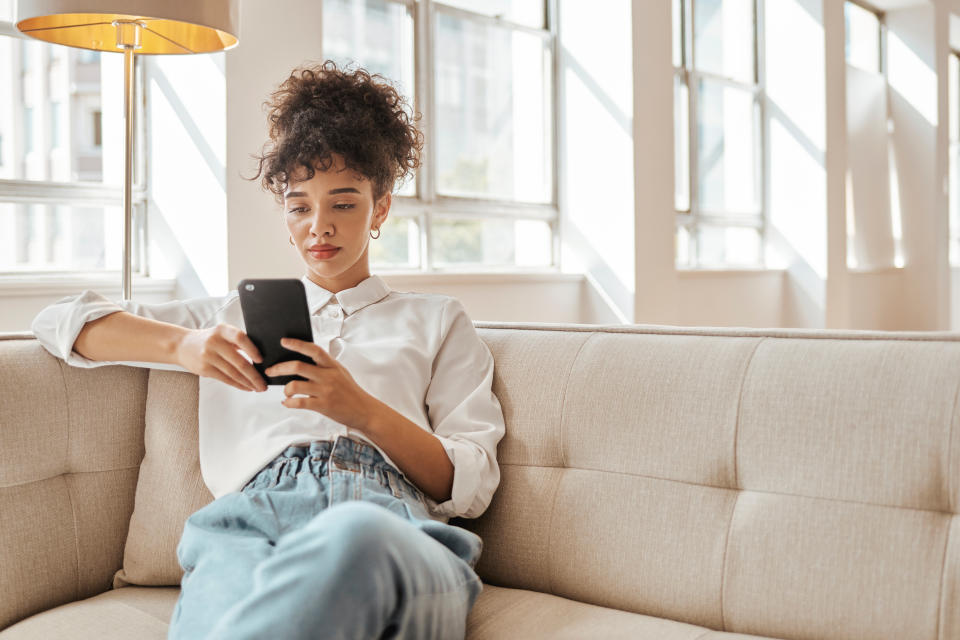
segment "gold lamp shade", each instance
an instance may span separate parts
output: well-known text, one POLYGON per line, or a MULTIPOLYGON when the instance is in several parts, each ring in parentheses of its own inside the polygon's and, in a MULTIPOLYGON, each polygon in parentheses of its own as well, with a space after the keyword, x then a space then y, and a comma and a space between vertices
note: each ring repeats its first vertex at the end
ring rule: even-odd
POLYGON ((118 52, 116 21, 132 21, 140 23, 139 45, 136 49, 136 54, 184 54, 216 52, 232 48, 238 41, 239 13, 237 0, 128 0, 120 2, 116 0, 18 0, 17 29, 31 37, 53 43, 92 50, 118 52))

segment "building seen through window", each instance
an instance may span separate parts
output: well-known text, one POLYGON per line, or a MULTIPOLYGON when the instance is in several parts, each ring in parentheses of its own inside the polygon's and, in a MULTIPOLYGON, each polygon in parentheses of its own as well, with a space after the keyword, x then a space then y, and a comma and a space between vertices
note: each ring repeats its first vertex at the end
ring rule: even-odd
MULTIPOLYGON (((122 56, 116 56, 121 65, 107 66, 100 53, 52 44, 14 35, 0 35, 0 118, 0 273, 15 274, 51 272, 117 270, 120 266, 120 248, 112 230, 121 228, 121 204, 119 196, 123 163, 122 104, 103 104, 122 97, 122 56), (111 145, 103 145, 103 126, 111 127, 111 145), (110 122, 102 122, 104 111, 114 114, 110 122), (50 194, 62 194, 62 200, 56 203, 50 194)), ((0 0, 0 22, 6 22, 6 33, 15 32, 12 0, 0 0)), ((135 205, 138 223, 142 225, 143 195, 135 205)))

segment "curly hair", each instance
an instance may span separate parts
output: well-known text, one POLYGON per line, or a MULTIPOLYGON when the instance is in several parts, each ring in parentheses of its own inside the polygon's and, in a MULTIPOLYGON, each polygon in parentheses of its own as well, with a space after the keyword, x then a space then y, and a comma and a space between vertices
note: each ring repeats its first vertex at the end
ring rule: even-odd
POLYGON ((398 180, 404 180, 419 167, 424 138, 416 124, 421 118, 383 75, 370 73, 364 69, 338 68, 335 62, 328 60, 319 65, 297 67, 264 104, 268 107, 269 137, 260 154, 253 157, 259 161, 258 173, 249 179, 261 178, 263 188, 272 192, 280 203, 292 177, 302 166, 306 171, 306 180, 315 176, 315 166, 326 172, 333 163, 332 153, 342 156, 346 167, 371 180, 375 202, 392 189, 398 180))

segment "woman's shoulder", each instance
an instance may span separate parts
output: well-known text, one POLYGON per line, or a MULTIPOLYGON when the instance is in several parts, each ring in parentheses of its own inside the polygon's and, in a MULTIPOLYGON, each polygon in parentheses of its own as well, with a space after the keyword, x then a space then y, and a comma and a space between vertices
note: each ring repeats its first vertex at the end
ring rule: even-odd
POLYGON ((415 305, 423 307, 434 307, 440 310, 455 301, 459 302, 455 297, 444 293, 430 292, 402 291, 391 290, 386 299, 395 301, 401 304, 406 304, 415 305))

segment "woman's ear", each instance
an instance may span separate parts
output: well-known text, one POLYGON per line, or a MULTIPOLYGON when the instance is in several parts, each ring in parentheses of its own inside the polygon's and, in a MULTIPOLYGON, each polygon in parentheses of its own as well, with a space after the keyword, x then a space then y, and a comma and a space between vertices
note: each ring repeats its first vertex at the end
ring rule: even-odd
POLYGON ((382 225, 387 218, 390 209, 392 205, 392 194, 388 191, 375 205, 374 217, 376 222, 375 226, 378 227, 382 225))

